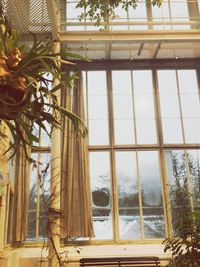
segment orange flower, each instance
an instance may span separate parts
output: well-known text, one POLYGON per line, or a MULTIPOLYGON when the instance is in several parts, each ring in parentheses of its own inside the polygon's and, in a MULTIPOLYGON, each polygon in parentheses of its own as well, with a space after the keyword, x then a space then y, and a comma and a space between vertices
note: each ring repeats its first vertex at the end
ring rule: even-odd
POLYGON ((8 65, 11 69, 15 67, 19 64, 22 59, 22 55, 21 51, 17 48, 15 48, 10 54, 7 59, 7 63, 8 65))
POLYGON ((0 82, 4 83, 3 82, 5 81, 6 77, 9 77, 11 73, 10 72, 6 63, 7 59, 7 57, 4 52, 2 52, 0 58, 0 82))

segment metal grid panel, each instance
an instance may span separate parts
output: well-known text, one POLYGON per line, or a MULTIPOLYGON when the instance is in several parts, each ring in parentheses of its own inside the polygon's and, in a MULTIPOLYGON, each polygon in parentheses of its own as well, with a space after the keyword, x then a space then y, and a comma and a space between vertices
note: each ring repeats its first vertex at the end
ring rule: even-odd
POLYGON ((1 2, 6 15, 8 17, 12 27, 16 28, 18 30, 22 33, 29 33, 30 31, 36 33, 46 33, 51 31, 51 27, 50 25, 47 7, 46 0, 36 0, 38 1, 32 0, 2 0, 1 2))
POLYGON ((79 53, 84 56, 86 56, 93 60, 106 59, 122 60, 131 59, 166 59, 189 58, 200 58, 200 40, 178 40, 150 41, 146 41, 95 41, 81 42, 75 41, 71 42, 69 41, 63 43, 65 47, 69 50, 74 53, 79 53))

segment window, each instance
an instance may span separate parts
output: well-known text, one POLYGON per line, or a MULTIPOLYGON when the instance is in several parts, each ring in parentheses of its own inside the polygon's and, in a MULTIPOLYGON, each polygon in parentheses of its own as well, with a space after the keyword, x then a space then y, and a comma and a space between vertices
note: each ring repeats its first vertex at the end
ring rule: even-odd
MULTIPOLYGON (((155 22, 162 22, 162 25, 156 25, 155 24, 154 29, 190 29, 190 25, 188 24, 184 25, 185 22, 186 24, 189 20, 189 10, 187 2, 189 1, 185 0, 172 0, 170 1, 163 1, 163 2, 160 8, 156 6, 152 8, 152 14, 154 23, 155 22)), ((196 1, 192 1, 190 2, 194 2, 196 1)))
POLYGON ((200 150, 193 150, 187 149, 189 150, 166 150, 165 155, 167 166, 167 172, 169 180, 169 192, 171 200, 172 205, 172 218, 173 228, 176 229, 176 223, 179 218, 181 214, 185 213, 186 209, 192 207, 193 210, 200 210, 200 150))
POLYGON ((27 240, 42 240, 45 236, 47 217, 47 212, 46 214, 47 209, 46 205, 48 205, 49 198, 50 192, 50 166, 47 170, 46 175, 42 175, 47 167, 50 161, 50 152, 32 152, 32 157, 36 162, 37 166, 31 166, 30 185, 29 201, 28 220, 28 235, 27 240))
POLYGON ((28 233, 27 240, 34 240, 39 241, 45 238, 46 224, 47 220, 47 216, 46 212, 50 194, 50 160, 51 156, 50 151, 50 140, 48 136, 45 132, 40 129, 38 132, 35 128, 35 134, 41 136, 39 146, 33 147, 31 156, 34 161, 31 165, 30 176, 29 206, 28 213, 28 233))
POLYGON ((199 209, 200 194, 199 190, 200 178, 199 173, 200 167, 200 116, 199 93, 197 78, 197 73, 195 69, 135 70, 137 69, 112 70, 110 65, 109 70, 83 70, 83 78, 85 101, 89 134, 90 174, 93 209, 93 218, 95 234, 94 240, 112 240, 116 242, 141 240, 162 239, 171 231, 167 225, 176 221, 175 215, 180 208, 178 203, 174 202, 171 193, 173 188, 177 186, 176 182, 185 183, 185 189, 192 194, 189 199, 194 208, 199 209), (171 209, 171 213, 167 212, 171 209))
MULTIPOLYGON (((143 1, 138 1, 137 8, 129 7, 126 12, 120 5, 116 8, 115 17, 111 22, 110 30, 145 30, 149 29, 160 30, 184 30, 192 28, 198 28, 199 7, 198 9, 199 1, 193 0, 163 0, 161 7, 148 5, 146 4, 145 0, 141 0, 143 1)), ((64 32, 65 30, 69 31, 96 30, 100 28, 91 24, 91 20, 87 18, 83 21, 80 22, 79 18, 83 10, 79 8, 75 9, 78 2, 77 0, 66 0, 62 1, 61 10, 62 17, 61 20, 61 28, 64 32)))
MULTIPOLYGON (((51 141, 50 136, 51 130, 50 125, 45 121, 44 124, 46 131, 42 128, 35 125, 33 129, 33 134, 39 138, 39 143, 33 142, 31 157, 34 160, 30 167, 30 176, 29 197, 28 220, 28 224, 27 241, 40 241, 45 238, 46 233, 47 213, 48 206, 50 195, 50 186, 51 164, 50 166, 51 158, 51 141)), ((48 78, 52 74, 44 74, 45 78, 49 79, 48 78)), ((51 88, 51 82, 47 85, 51 88)), ((52 110, 47 110, 50 112, 52 110)))

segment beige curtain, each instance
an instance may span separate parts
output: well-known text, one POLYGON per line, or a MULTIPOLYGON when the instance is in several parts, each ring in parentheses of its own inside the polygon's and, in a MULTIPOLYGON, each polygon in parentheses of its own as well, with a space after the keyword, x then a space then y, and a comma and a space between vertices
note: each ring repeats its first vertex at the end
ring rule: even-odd
MULTIPOLYGON (((71 122, 66 119, 64 123, 63 139, 62 166, 62 186, 61 209, 63 214, 61 231, 62 233, 62 237, 93 237, 92 215, 91 202, 91 197, 89 179, 87 137, 83 138, 75 131, 71 122)), ((79 74, 80 79, 76 80, 73 90, 68 89, 64 98, 66 102, 66 107, 82 118, 82 122, 85 120, 84 109, 84 103, 82 83, 81 78, 79 74)))
POLYGON ((29 199, 29 186, 30 168, 30 164, 25 156, 25 153, 21 150, 17 153, 16 158, 16 171, 14 187, 14 196, 13 217, 13 228, 12 237, 13 243, 17 243, 22 242, 26 240, 27 230, 28 211, 29 199))

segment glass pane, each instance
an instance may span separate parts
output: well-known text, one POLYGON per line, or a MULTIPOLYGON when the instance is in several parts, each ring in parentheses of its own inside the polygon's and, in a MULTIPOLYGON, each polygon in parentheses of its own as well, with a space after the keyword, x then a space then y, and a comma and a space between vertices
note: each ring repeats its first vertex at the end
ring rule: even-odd
POLYGON ((131 144, 136 142, 134 140, 135 136, 133 130, 134 125, 133 120, 124 120, 120 119, 122 120, 115 120, 115 143, 118 144, 131 144))
POLYGON ((133 116, 132 90, 131 81, 131 71, 114 71, 112 72, 113 92, 113 97, 114 117, 115 143, 118 144, 131 144, 135 143, 134 129, 133 116))
POLYGON ((190 175, 191 180, 192 184, 192 193, 194 204, 195 209, 198 209, 200 212, 200 150, 187 150, 188 160, 190 175))
MULTIPOLYGON (((136 9, 131 8, 133 7, 129 7, 129 21, 133 21, 137 23, 144 22, 148 21, 147 20, 146 4, 143 2, 139 2, 136 8, 136 9)), ((147 29, 147 25, 133 25, 128 28, 131 30, 142 30, 147 29)))
POLYGON ((196 71, 194 70, 178 70, 178 75, 180 91, 182 93, 190 93, 188 94, 194 93, 198 93, 198 86, 197 82, 196 71))
POLYGON ((200 140, 200 105, 198 91, 196 72, 193 70, 179 70, 178 73, 179 83, 180 95, 182 111, 184 129, 185 137, 185 142, 188 143, 198 143, 200 140))
POLYGON ((165 25, 165 22, 168 22, 170 19, 169 5, 168 4, 166 1, 163 1, 161 6, 159 8, 156 4, 152 9, 153 21, 156 22, 161 22, 164 24, 158 25, 154 25, 153 28, 156 29, 169 29, 172 27, 169 25, 165 25))
POLYGON ((182 129, 181 124, 180 114, 180 110, 177 85, 176 72, 172 70, 161 70, 157 72, 158 78, 158 83, 160 98, 161 115, 162 119, 163 135, 164 139, 164 143, 183 143, 182 129))
POLYGON ((152 95, 148 95, 142 94, 144 95, 135 95, 135 108, 136 118, 153 118, 155 117, 154 110, 154 104, 153 97, 152 95))
POLYGON ((153 73, 149 70, 137 70, 139 71, 134 71, 132 72, 133 74, 134 93, 135 94, 143 94, 147 95, 149 94, 153 94, 152 74, 153 73))
MULTIPOLYGON (((71 1, 67 1, 66 12, 66 17, 68 22, 79 22, 79 17, 83 11, 83 9, 77 8, 76 9, 77 2, 71 1)), ((75 26, 66 26, 66 28, 65 30, 71 31, 70 30, 74 31, 79 30, 83 30, 84 28, 84 26, 75 25, 77 26, 75 26)))
POLYGON ((179 223, 179 220, 183 214, 184 214, 187 209, 190 209, 189 192, 188 181, 188 177, 186 165, 186 153, 182 150, 174 150, 170 151, 166 151, 165 155, 167 168, 167 172, 169 188, 169 192, 170 196, 172 213, 172 218, 173 228, 176 233, 177 231, 177 227, 179 223))
POLYGON ((118 188, 118 194, 119 216, 119 229, 120 239, 141 239, 141 232, 140 215, 139 208, 138 185, 137 175, 136 162, 136 157, 135 152, 116 152, 116 168, 118 188))
POLYGON ((155 119, 136 119, 137 133, 137 143, 140 144, 155 144, 157 139, 156 130, 155 119), (148 131, 145 130, 148 129, 148 131))
POLYGON ((182 134, 181 125, 180 119, 164 119, 163 117, 162 123, 164 142, 167 143, 171 144, 176 143, 183 143, 183 138, 182 134))
POLYGON ((93 223, 95 235, 95 239, 113 239, 112 220, 112 203, 111 199, 112 199, 110 188, 111 188, 110 181, 110 169, 109 152, 90 152, 90 182, 92 194, 92 198, 93 202, 92 204, 93 208, 93 223))
POLYGON ((166 94, 160 94, 161 111, 162 117, 162 118, 169 119, 176 118, 180 118, 180 111, 179 106, 178 95, 176 94, 170 94, 164 95, 166 94))
MULTIPOLYGON (((38 170, 36 166, 33 165, 35 164, 31 164, 30 177, 29 197, 29 201, 28 218, 28 235, 27 239, 35 239, 36 237, 36 216, 37 198, 37 188, 38 174, 38 170)), ((38 153, 33 153, 31 156, 33 160, 38 161, 38 153)))
MULTIPOLYGON (((119 22, 119 23, 120 24, 120 22, 128 22, 127 21, 127 13, 124 9, 123 10, 121 5, 120 5, 116 8, 115 12, 115 16, 116 15, 114 19, 113 18, 113 22, 119 22)), ((128 25, 119 25, 112 25, 112 30, 128 30, 128 25)))
POLYGON ((107 96, 106 75, 106 71, 89 71, 88 73, 87 71, 88 79, 88 105, 89 127, 89 144, 92 145, 97 145, 108 144, 108 115, 107 96))
POLYGON ((40 134, 40 144, 36 142, 33 142, 33 146, 50 147, 51 143, 50 135, 51 133, 51 129, 50 125, 46 122, 44 122, 44 126, 46 127, 47 132, 42 129, 43 128, 39 129, 39 126, 35 124, 33 128, 33 129, 32 133, 36 136, 39 137, 40 134))
MULTIPOLYGON (((187 4, 187 0, 178 0, 174 1, 170 1, 170 10, 172 18, 172 21, 188 21, 189 19, 188 8, 187 4)), ((188 25, 175 25, 174 24, 173 29, 188 29, 191 27, 188 25)))
POLYGON ((158 77, 159 93, 162 94, 177 94, 177 87, 176 72, 173 70, 160 70, 158 71, 157 72, 158 77))
POLYGON ((153 93, 152 76, 151 71, 146 70, 148 71, 133 71, 134 97, 135 113, 136 119, 137 141, 138 144, 150 144, 155 143, 157 142, 156 131, 155 119, 154 102, 153 93), (148 128, 148 131, 143 130, 148 128))
POLYGON ((143 211, 144 233, 144 238, 161 238, 165 236, 164 217, 164 213, 162 199, 161 180, 160 175, 158 155, 157 151, 139 151, 138 154, 139 168, 139 172, 141 184, 142 201, 143 211))
POLYGON ((44 238, 46 235, 45 228, 46 230, 47 216, 48 209, 50 194, 50 176, 51 172, 50 157, 50 153, 40 153, 40 157, 39 159, 41 164, 40 165, 41 180, 40 181, 40 206, 39 225, 39 238, 44 238))
POLYGON ((39 217, 39 237, 41 238, 45 237, 42 235, 45 233, 46 223, 46 216, 44 216, 47 212, 48 206, 47 208, 50 191, 50 153, 32 153, 31 157, 36 162, 32 164, 30 172, 30 184, 29 199, 28 222, 28 239, 35 239, 38 233, 36 233, 36 225, 37 217, 39 217), (38 195, 38 182, 40 182, 40 186, 39 193, 41 195, 38 195), (37 204, 39 200, 39 209, 37 209, 37 204), (46 212, 45 210, 46 207, 46 212))
POLYGON ((188 119, 184 118, 184 128, 186 143, 200 143, 200 118, 190 118, 188 119))

